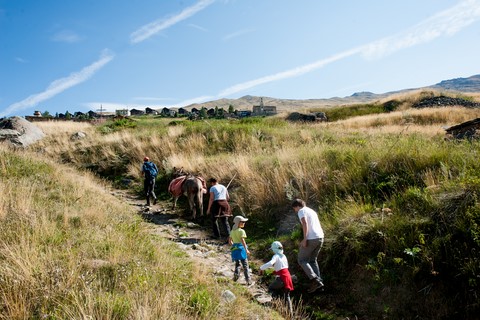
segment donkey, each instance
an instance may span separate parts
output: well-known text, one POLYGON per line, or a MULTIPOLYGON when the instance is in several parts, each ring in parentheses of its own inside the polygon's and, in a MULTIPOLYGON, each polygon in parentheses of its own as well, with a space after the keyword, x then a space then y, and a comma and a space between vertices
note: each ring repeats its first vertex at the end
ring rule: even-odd
POLYGON ((183 194, 187 196, 189 205, 189 208, 193 218, 195 220, 197 211, 199 211, 200 216, 203 216, 203 194, 206 193, 206 186, 204 178, 187 173, 183 171, 183 168, 177 171, 175 167, 174 169, 175 171, 173 177, 180 174, 182 175, 178 176, 171 181, 168 190, 173 197, 173 211, 176 207, 176 204, 179 197, 183 194))

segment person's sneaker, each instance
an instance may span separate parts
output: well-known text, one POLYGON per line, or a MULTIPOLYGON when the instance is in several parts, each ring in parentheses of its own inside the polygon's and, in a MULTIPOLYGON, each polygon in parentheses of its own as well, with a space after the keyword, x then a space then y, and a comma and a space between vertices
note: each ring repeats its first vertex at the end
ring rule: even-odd
POLYGON ((324 286, 323 282, 318 279, 313 279, 311 284, 307 291, 308 293, 312 293, 319 289, 323 288, 324 286))
POLYGON ((154 198, 153 205, 156 205, 157 203, 157 198, 154 198))
POLYGON ((249 280, 246 281, 247 286, 252 286, 254 283, 254 281, 253 281, 249 279, 249 280))
POLYGON ((239 279, 239 275, 235 274, 234 273, 233 280, 235 282, 239 279))

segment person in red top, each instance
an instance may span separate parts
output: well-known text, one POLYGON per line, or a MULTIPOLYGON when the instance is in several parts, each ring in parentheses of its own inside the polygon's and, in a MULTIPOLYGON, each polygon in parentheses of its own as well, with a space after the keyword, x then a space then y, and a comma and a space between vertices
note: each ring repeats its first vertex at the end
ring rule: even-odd
POLYGON ((269 268, 273 267, 274 269, 275 278, 269 286, 269 290, 272 294, 272 297, 277 297, 279 296, 284 298, 288 304, 291 315, 293 311, 290 296, 290 292, 294 290, 292 279, 288 267, 288 261, 286 257, 283 252, 283 248, 282 244, 278 241, 274 241, 271 246, 271 249, 274 253, 270 261, 266 263, 260 267, 260 273, 269 268))

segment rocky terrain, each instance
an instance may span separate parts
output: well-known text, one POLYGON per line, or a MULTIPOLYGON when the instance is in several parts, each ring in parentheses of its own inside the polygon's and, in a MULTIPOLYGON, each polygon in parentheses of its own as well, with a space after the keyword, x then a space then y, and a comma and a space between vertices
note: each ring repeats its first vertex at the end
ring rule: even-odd
POLYGON ((442 107, 450 106, 448 107, 456 106, 460 106, 470 108, 480 108, 480 103, 470 101, 465 99, 459 98, 455 98, 444 96, 439 96, 437 97, 433 97, 425 98, 421 100, 413 105, 414 108, 442 107))
POLYGON ((26 147, 31 144, 43 138, 45 135, 42 130, 30 122, 21 117, 16 116, 10 118, 0 119, 0 141, 6 141, 10 144, 16 147, 26 147))
MULTIPOLYGON (((221 240, 212 239, 210 229, 207 229, 198 224, 184 218, 178 214, 183 209, 172 210, 172 202, 159 201, 156 205, 148 207, 144 205, 144 200, 140 199, 124 190, 113 190, 113 195, 132 206, 144 220, 150 223, 152 233, 166 238, 178 244, 179 248, 186 253, 195 261, 199 264, 210 270, 212 277, 227 279, 233 281, 233 273, 234 265, 231 259, 230 250, 230 246, 221 240)), ((251 272, 253 284, 249 286, 246 285, 242 272, 238 283, 247 287, 248 291, 257 302, 268 305, 272 300, 266 289, 265 285, 261 284, 257 275, 251 272)), ((230 300, 235 298, 231 292, 224 292, 225 299, 230 300)), ((203 217, 207 220, 211 217, 203 217)), ((253 261, 250 256, 248 260, 253 261)), ((258 261, 259 265, 264 263, 258 261)))

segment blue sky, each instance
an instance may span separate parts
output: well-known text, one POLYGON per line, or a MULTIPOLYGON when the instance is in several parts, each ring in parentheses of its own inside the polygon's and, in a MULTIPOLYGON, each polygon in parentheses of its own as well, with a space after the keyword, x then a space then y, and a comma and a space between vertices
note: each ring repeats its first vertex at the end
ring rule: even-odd
POLYGON ((380 93, 435 84, 443 80, 480 74, 480 0, 410 0, 396 1, 372 0, 123 0, 0 0, 0 117, 33 114, 34 109, 54 113, 103 109, 182 107, 192 103, 250 95, 289 99, 306 99, 342 97, 361 91, 380 93))

